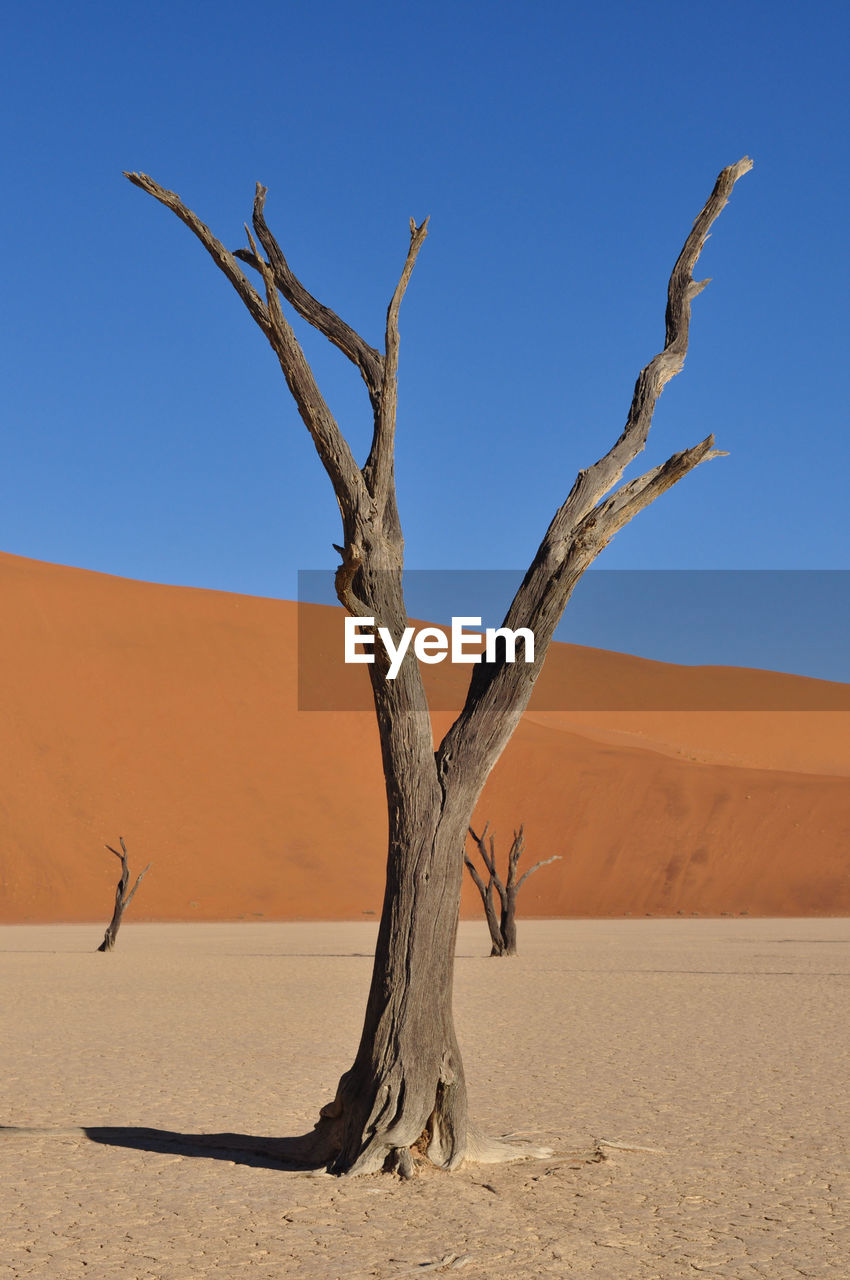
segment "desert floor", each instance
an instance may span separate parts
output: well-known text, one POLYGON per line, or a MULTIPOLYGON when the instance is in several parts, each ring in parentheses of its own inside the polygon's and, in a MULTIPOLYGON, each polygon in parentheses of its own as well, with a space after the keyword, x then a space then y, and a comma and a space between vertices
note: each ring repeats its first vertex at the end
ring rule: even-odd
POLYGON ((463 924, 458 948, 456 1011, 475 1117, 492 1132, 520 1131, 555 1148, 551 1159, 500 1166, 468 1166, 452 1176, 432 1170, 405 1184, 389 1174, 349 1180, 282 1170, 260 1140, 307 1130, 354 1054, 370 971, 371 924, 125 924, 113 955, 95 954, 103 926, 10 926, 0 929, 2 1124, 49 1132, 1 1132, 0 1277, 192 1280, 196 1277, 388 1278, 442 1272, 480 1278, 570 1276, 638 1280, 690 1276, 845 1279, 850 1273, 848 1034, 850 1015, 850 920, 697 920, 520 922, 519 958, 489 959, 483 925, 463 924), (602 1140, 605 1160, 590 1164, 574 1156, 602 1140), (222 1132, 244 1136, 207 1148, 196 1137, 222 1132))

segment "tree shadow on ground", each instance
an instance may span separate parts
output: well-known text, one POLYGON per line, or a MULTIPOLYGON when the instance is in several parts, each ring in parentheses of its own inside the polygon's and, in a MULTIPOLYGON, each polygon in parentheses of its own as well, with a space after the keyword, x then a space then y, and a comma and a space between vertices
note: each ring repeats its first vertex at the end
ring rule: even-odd
POLYGON ((326 1160, 317 1159, 315 1151, 315 1134, 276 1138, 234 1133, 185 1133, 145 1127, 101 1126, 85 1127, 82 1131, 89 1140, 105 1145, 143 1151, 197 1158, 218 1159, 245 1166, 312 1173, 326 1169, 326 1160))

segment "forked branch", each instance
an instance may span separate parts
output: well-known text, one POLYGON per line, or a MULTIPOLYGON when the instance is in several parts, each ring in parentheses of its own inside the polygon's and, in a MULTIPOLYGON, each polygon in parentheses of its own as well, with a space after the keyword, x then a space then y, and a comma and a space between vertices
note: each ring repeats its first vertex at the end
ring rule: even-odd
POLYGON ((535 864, 517 880, 517 867, 524 849, 524 826, 514 833, 513 840, 508 857, 508 874, 504 883, 496 871, 494 839, 490 837, 488 849, 487 834, 489 826, 487 822, 481 836, 469 827, 469 834, 477 846, 488 873, 488 882, 484 881, 472 860, 464 849, 464 862, 482 898, 491 939, 491 956, 516 955, 516 903, 519 890, 527 879, 543 866, 560 859, 561 855, 554 855, 535 864), (494 886, 499 895, 501 912, 497 918, 493 896, 494 886))
POLYGON ((362 475, 354 460, 351 450, 321 393, 299 343, 283 314, 274 286, 253 249, 254 257, 266 283, 266 301, 265 305, 243 273, 236 259, 176 194, 162 187, 146 174, 128 172, 124 175, 135 185, 172 210, 197 237, 234 287, 275 351, 288 386, 334 488, 344 519, 351 523, 356 513, 364 507, 367 496, 362 475))
POLYGON ((580 473, 566 501, 556 516, 554 533, 558 539, 568 540, 578 524, 590 510, 619 480, 626 468, 645 447, 657 401, 665 385, 682 369, 687 352, 692 301, 709 283, 708 279, 698 282, 693 279, 693 272, 713 224, 725 206, 736 182, 753 167, 749 156, 722 170, 711 194, 696 219, 673 268, 668 285, 668 296, 665 319, 665 346, 638 375, 624 430, 614 446, 593 466, 580 473))
POLYGON ((610 496, 602 500, 579 525, 575 535, 578 540, 586 539, 597 554, 626 523, 701 463, 728 454, 713 448, 715 438, 711 435, 696 446, 673 455, 664 463, 623 485, 610 496))
POLYGON ((709 281, 694 281, 693 272, 712 225, 726 204, 737 180, 752 168, 752 161, 746 157, 721 171, 712 192, 695 221, 670 275, 665 322, 665 346, 639 374, 623 432, 610 450, 591 467, 580 472, 565 502, 557 511, 506 614, 503 625, 514 630, 528 626, 535 635, 535 662, 530 664, 500 662, 475 666, 464 709, 442 743, 438 757, 445 778, 473 767, 480 728, 498 719, 501 731, 490 735, 483 767, 485 778, 525 709, 566 603, 583 573, 619 529, 701 463, 723 455, 711 436, 610 493, 629 465, 646 444, 656 403, 666 383, 682 369, 687 351, 692 301, 709 281))
MULTIPOLYGON (((267 188, 257 182, 253 211, 253 225, 258 239, 265 252, 272 270, 275 284, 283 297, 303 318, 320 332, 358 367, 369 392, 373 407, 378 406, 383 378, 383 357, 333 311, 319 302, 303 285, 292 271, 276 239, 268 227, 264 215, 264 210, 267 188)), ((234 255, 257 269, 261 269, 256 250, 252 245, 252 251, 238 250, 234 255)))
POLYGON ((340 600, 355 613, 358 609, 350 578, 352 566, 362 564, 364 533, 369 525, 396 552, 392 562, 400 571, 402 540, 395 502, 394 447, 397 411, 397 381, 399 341, 398 313, 419 251, 427 233, 427 219, 419 225, 411 218, 410 243, 401 276, 389 304, 385 329, 386 353, 378 352, 335 312, 317 300, 296 277, 265 219, 266 188, 257 182, 252 215, 253 234, 247 227, 249 247, 230 253, 176 193, 165 189, 144 173, 126 172, 126 178, 170 209, 191 230, 232 284, 275 351, 290 390, 333 486, 342 514, 344 535, 343 562, 338 576, 340 600), (369 456, 362 472, 355 462, 349 446, 318 387, 308 363, 281 306, 281 298, 357 365, 366 386, 375 418, 369 456), (241 270, 243 263, 257 271, 263 279, 265 302, 241 270))

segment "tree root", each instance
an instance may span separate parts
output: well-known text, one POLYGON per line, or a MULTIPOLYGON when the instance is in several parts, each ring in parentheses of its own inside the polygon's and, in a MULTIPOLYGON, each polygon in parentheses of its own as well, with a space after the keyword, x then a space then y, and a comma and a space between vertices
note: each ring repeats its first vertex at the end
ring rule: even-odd
POLYGON ((404 1180, 412 1179, 415 1175, 414 1158, 412 1148, 406 1147, 396 1147, 391 1151, 384 1164, 384 1170, 388 1172, 395 1172, 404 1180))
POLYGON ((631 1152, 641 1152, 653 1154, 664 1155, 668 1153, 663 1149, 653 1147, 631 1144, 612 1140, 598 1139, 596 1145, 600 1148, 607 1148, 631 1152))
POLYGON ((510 1140, 510 1134, 495 1139, 483 1134, 471 1124, 468 1130, 466 1160, 474 1163, 491 1164, 512 1162, 530 1159, 545 1159, 553 1155, 552 1147, 538 1146, 528 1142, 510 1140))

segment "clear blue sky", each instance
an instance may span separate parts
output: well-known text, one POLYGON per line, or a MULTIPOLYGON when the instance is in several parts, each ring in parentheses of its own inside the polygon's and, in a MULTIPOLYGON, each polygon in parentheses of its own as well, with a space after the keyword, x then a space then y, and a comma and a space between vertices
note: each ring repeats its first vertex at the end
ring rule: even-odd
MULTIPOLYGON (((432 221, 403 310, 398 461, 400 499, 412 567, 522 567, 580 468, 596 460, 621 430, 637 371, 659 349, 669 269, 720 168, 748 152, 756 160, 715 227, 700 267, 714 282, 696 301, 687 366, 661 398, 646 466, 714 432, 731 457, 705 465, 620 534, 600 562, 606 568, 850 568, 847 273, 849 11, 844 3, 541 3, 257 3, 243 10, 216 2, 66 5, 51 1, 12 8, 4 20, 1 87, 4 112, 4 440, 0 473, 0 550, 150 580, 294 597, 297 568, 330 565, 339 532, 335 501, 269 349, 229 286, 181 223, 120 176, 139 168, 180 193, 231 248, 243 244, 256 179, 268 185, 267 217, 303 282, 376 344, 407 245, 409 215, 432 221)), ((368 404, 356 371, 310 330, 305 344, 327 396, 362 459, 369 436, 368 404)))

